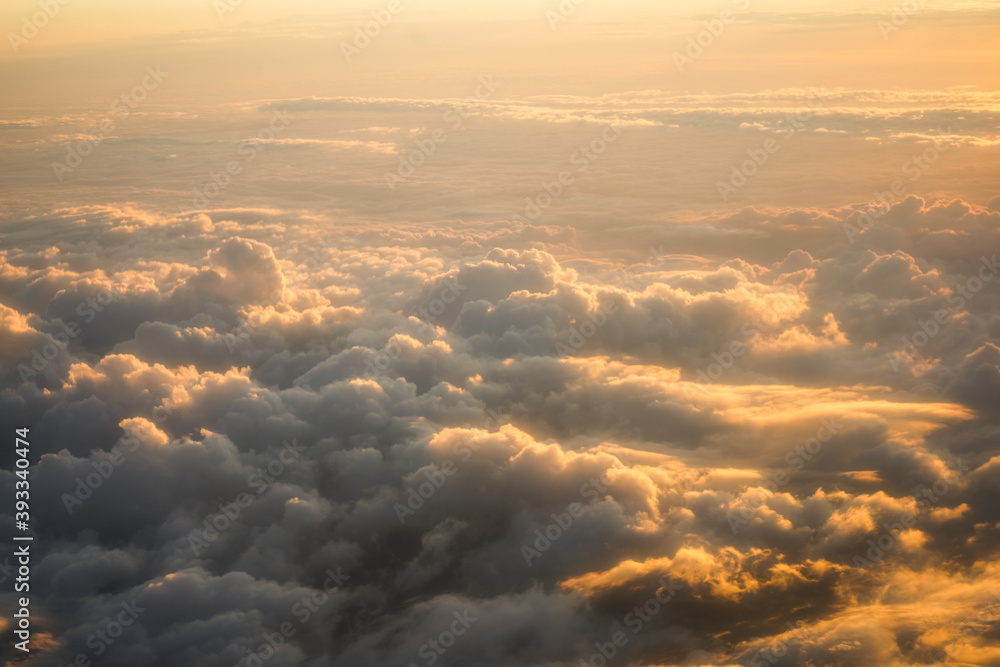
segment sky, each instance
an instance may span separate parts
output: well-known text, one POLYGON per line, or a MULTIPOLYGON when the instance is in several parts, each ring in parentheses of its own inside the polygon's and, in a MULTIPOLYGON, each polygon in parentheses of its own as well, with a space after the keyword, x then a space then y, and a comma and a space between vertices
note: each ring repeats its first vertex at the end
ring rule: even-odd
POLYGON ((1000 665, 1000 278, 1000 69, 1000 2, 643 1, 267 0, 8 0, 0 18, 0 430, 31 445, 0 450, 0 627, 5 665, 198 667, 611 667, 1000 665), (28 578, 20 571, 21 536, 31 536, 28 578), (20 608, 30 609, 30 637, 18 636, 20 608))

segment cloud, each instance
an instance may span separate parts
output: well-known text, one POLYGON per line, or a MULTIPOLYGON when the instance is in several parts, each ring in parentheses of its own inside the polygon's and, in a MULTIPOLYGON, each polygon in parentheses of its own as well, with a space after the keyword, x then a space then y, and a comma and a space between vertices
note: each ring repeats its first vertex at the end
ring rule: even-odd
MULTIPOLYGON (((243 661, 287 621, 295 630, 274 653, 273 664, 409 664, 443 637, 451 660, 496 664, 572 664, 618 630, 628 633, 622 664, 748 664, 777 642, 786 642, 786 660, 915 664, 941 650, 971 662, 992 660, 988 630, 969 636, 959 625, 989 600, 990 555, 998 542, 995 481, 997 343, 996 283, 981 277, 983 242, 997 234, 996 213, 979 204, 912 197, 852 244, 843 234, 862 204, 831 210, 751 210, 628 235, 671 250, 620 258, 587 234, 558 226, 352 227, 331 239, 308 214, 253 209, 174 216, 131 207, 64 209, 12 230, 0 263, 4 387, 0 420, 7 429, 31 419, 39 537, 39 629, 52 639, 27 665, 88 652, 87 639, 132 600, 144 610, 102 657, 110 664, 161 661, 213 665, 243 661), (675 595, 633 635, 634 609, 668 588, 675 595), (22 381, 18 368, 61 339, 42 369, 22 381), (91 245, 93 236, 132 239, 134 247, 91 245), (934 580, 934 603, 918 613, 924 582, 934 580), (331 594, 323 583, 339 567, 349 578, 331 594), (327 595, 304 623, 298 602, 327 595)), ((7 451, 0 487, 12 494, 16 481, 7 451)))

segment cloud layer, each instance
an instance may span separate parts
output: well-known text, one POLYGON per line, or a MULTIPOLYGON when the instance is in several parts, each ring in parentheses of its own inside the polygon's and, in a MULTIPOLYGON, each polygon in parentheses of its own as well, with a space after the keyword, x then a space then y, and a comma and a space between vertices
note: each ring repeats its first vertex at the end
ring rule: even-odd
MULTIPOLYGON (((930 201, 912 195, 883 209, 873 224, 858 222, 869 204, 830 209, 760 209, 623 231, 611 248, 586 231, 535 225, 356 225, 327 232, 312 213, 250 210, 179 215, 113 206, 66 208, 10 225, 0 258, 1 421, 7 430, 31 424, 38 555, 33 569, 36 624, 48 643, 22 665, 66 664, 80 654, 106 665, 243 665, 256 654, 272 665, 459 664, 575 665, 612 651, 621 665, 927 664, 945 654, 958 664, 993 664, 1000 574, 993 562, 1000 525, 996 510, 1000 328, 996 249, 1000 217, 994 202, 930 201), (132 621, 112 642, 100 637, 121 614, 132 621)), ((4 452, 0 487, 14 495, 13 453, 4 452)))

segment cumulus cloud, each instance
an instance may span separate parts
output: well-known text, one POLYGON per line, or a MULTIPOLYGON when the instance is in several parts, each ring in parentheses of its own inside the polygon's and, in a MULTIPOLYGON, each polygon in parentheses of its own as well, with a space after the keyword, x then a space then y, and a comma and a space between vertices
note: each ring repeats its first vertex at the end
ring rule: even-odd
MULTIPOLYGON (((294 216, 262 216, 235 235, 226 215, 177 216, 105 208, 51 213, 44 238, 26 229, 3 256, 4 303, 0 312, 4 381, 0 419, 8 429, 31 422, 39 539, 38 624, 51 640, 27 664, 94 654, 92 636, 131 603, 144 610, 101 659, 108 664, 240 664, 289 623, 271 664, 420 664, 431 653, 479 664, 574 664, 594 652, 594 639, 625 632, 628 664, 750 664, 781 644, 780 664, 922 663, 930 653, 985 664, 991 660, 990 554, 997 542, 996 473, 997 284, 980 249, 997 231, 996 213, 976 204, 910 199, 880 223, 903 241, 890 251, 875 227, 853 244, 839 238, 858 210, 743 212, 737 224, 765 235, 782 251, 724 239, 737 218, 703 218, 720 254, 731 243, 745 251, 723 260, 704 252, 704 236, 670 228, 658 239, 672 250, 631 264, 600 257, 588 239, 541 227, 492 234, 475 227, 426 235, 409 230, 357 230, 331 241, 294 216), (128 233, 137 244, 130 254, 98 249, 101 269, 82 258, 72 233, 82 224, 94 235, 128 233), (288 246, 268 238, 278 225, 301 236, 288 246), (979 233, 938 240, 942 229, 978 229, 979 233), (933 604, 910 582, 912 576, 935 592, 933 604)), ((6 451, 2 487, 13 494, 12 454, 6 451)))

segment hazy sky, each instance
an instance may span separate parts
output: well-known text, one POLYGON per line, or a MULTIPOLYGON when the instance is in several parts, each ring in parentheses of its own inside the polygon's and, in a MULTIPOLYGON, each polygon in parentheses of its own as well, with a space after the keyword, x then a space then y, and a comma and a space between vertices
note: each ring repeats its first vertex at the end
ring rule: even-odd
MULTIPOLYGON (((885 41, 877 21, 892 21, 893 4, 735 0, 727 2, 582 2, 570 16, 559 15, 559 3, 527 0, 501 3, 400 0, 401 11, 374 44, 349 65, 339 47, 386 2, 284 2, 209 0, 80 3, 69 0, 17 55, 7 48, 0 57, 6 88, 3 105, 47 103, 69 105, 110 93, 154 59, 173 73, 174 99, 193 105, 202 95, 214 102, 265 90, 282 95, 368 95, 421 97, 464 94, 467 79, 489 71, 509 82, 504 96, 546 93, 595 94, 643 89, 741 91, 817 85, 899 89, 945 89, 964 85, 990 90, 997 82, 997 2, 922 2, 885 41), (677 73, 671 57, 708 20, 727 10, 734 16, 725 34, 688 72, 677 73), (552 31, 552 14, 563 18, 552 31)), ((39 10, 35 2, 16 0, 0 8, 0 25, 16 33, 23 17, 39 10)))

